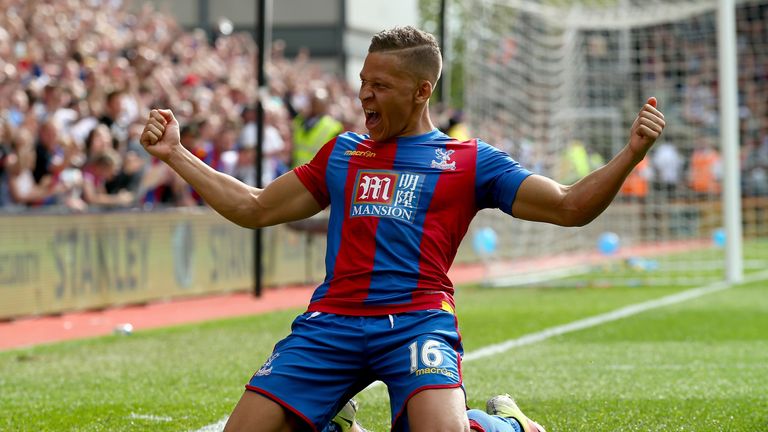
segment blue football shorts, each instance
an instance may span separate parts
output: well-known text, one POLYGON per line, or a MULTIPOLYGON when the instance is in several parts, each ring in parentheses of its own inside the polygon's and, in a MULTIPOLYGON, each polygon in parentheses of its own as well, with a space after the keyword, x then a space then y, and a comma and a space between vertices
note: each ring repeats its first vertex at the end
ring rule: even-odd
POLYGON ((441 310, 429 310, 388 315, 361 317, 312 312, 303 313, 293 321, 291 334, 276 344, 272 354, 246 385, 246 389, 259 393, 273 400, 305 421, 313 431, 321 431, 348 400, 376 380, 381 380, 387 385, 390 399, 393 430, 408 431, 406 405, 409 399, 420 391, 428 389, 463 387, 460 362, 463 351, 455 314, 441 310))

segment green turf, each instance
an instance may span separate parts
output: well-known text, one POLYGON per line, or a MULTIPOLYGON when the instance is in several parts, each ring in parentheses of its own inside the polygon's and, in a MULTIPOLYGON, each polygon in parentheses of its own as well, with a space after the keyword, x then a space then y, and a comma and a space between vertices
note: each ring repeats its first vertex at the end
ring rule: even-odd
MULTIPOLYGON (((603 287, 621 285, 634 287, 655 285, 697 286, 721 280, 725 271, 725 249, 713 246, 683 252, 669 253, 622 259, 617 258, 592 267, 585 272, 565 279, 542 281, 537 286, 594 286, 603 287)), ((768 269, 768 241, 764 239, 748 239, 743 242, 743 268, 745 275, 768 269)))
MULTIPOLYGON (((738 287, 554 338, 497 356, 465 363, 464 371, 470 406, 481 407, 487 397, 499 392, 511 392, 529 414, 553 431, 768 431, 768 290, 763 282, 738 287)), ((0 431, 188 431, 213 423, 228 414, 241 394, 244 383, 266 358, 276 340, 286 334, 297 310, 151 331, 138 330, 131 336, 113 336, 0 353, 0 431)), ((457 296, 458 312, 467 353, 480 347, 672 293, 685 289, 659 286, 650 288, 611 287, 486 289, 477 287, 461 287, 457 296)), ((379 386, 359 396, 361 422, 373 431, 389 430, 386 390, 379 386)))
POLYGON ((637 431, 658 430, 691 431, 768 431, 768 292, 763 283, 732 289, 680 304, 658 309, 598 327, 566 335, 529 347, 525 351, 500 358, 493 362, 477 362, 468 367, 465 378, 468 383, 481 382, 472 397, 485 396, 506 383, 534 416, 555 431, 637 431), (495 376, 495 380, 481 377, 495 376))

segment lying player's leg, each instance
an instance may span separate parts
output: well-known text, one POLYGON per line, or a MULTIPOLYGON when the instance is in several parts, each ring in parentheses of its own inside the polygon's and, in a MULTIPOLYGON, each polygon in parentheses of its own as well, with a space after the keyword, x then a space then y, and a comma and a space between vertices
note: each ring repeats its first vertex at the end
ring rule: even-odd
POLYGON ((520 409, 513 399, 507 394, 502 394, 494 397, 488 400, 486 406, 486 412, 475 409, 469 410, 467 414, 469 418, 471 429, 481 432, 545 432, 544 428, 537 423, 529 419, 520 409))
MULTIPOLYGON (((466 412, 469 422, 470 429, 479 432, 546 432, 542 426, 528 418, 509 395, 505 394, 490 398, 486 405, 486 411, 471 409, 466 412)), ((357 405, 354 400, 350 400, 323 432, 368 432, 356 421, 357 405)), ((419 419, 410 418, 412 429, 420 423, 419 419)), ((435 426, 434 422, 426 418, 425 422, 431 427, 435 426)), ((429 392, 422 392, 421 395, 428 396, 429 392)), ((416 412, 427 412, 428 410, 416 410, 416 412)), ((421 398, 414 397, 418 403, 421 398)))
POLYGON ((358 408, 357 402, 353 399, 350 399, 333 419, 331 422, 322 432, 369 432, 361 426, 356 420, 356 416, 358 408))

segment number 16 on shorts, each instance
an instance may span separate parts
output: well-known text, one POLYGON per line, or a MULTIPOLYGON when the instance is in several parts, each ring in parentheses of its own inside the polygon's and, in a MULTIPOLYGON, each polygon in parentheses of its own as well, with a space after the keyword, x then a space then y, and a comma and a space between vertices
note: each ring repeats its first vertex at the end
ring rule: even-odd
POLYGON ((444 375, 457 381, 457 360, 458 354, 444 342, 427 338, 428 339, 418 340, 413 342, 409 345, 410 361, 410 373, 419 376, 427 374, 437 374, 444 375))

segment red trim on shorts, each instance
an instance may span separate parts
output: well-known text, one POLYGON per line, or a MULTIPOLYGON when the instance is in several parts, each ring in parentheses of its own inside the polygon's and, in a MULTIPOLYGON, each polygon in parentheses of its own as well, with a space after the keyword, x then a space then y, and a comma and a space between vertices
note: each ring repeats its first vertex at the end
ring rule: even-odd
POLYGON ((469 422, 471 431, 472 430, 474 430, 478 432, 485 432, 484 428, 478 423, 474 420, 470 419, 469 422))
POLYGON ((292 413, 302 420, 310 427, 313 432, 318 432, 318 429, 316 427, 309 419, 282 400, 274 395, 260 388, 252 386, 248 384, 245 386, 246 390, 252 391, 266 397, 274 402, 278 403, 280 405, 285 409, 292 413))

